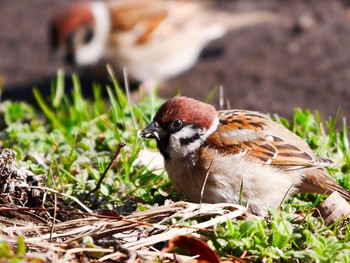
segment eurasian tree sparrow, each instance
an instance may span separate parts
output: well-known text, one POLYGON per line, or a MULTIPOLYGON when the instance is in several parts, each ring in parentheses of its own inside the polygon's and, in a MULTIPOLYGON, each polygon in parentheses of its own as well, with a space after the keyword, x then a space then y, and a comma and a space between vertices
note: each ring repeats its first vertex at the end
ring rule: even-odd
POLYGON ((66 60, 79 66, 86 66, 96 64, 102 57, 120 68, 126 68, 131 77, 140 82, 150 78, 165 79, 176 75, 192 67, 195 63, 203 48, 211 41, 221 37, 230 29, 243 27, 254 24, 278 21, 277 16, 269 12, 254 12, 239 14, 232 14, 208 9, 201 1, 147 0, 116 0, 112 1, 95 1, 76 4, 58 14, 51 20, 50 32, 51 46, 54 52, 60 57, 65 57, 66 60))
POLYGON ((341 187, 335 180, 328 175, 324 167, 330 165, 333 161, 315 156, 306 142, 283 126, 273 121, 267 116, 258 112, 243 110, 234 110, 218 111, 212 106, 187 97, 176 97, 169 100, 162 105, 151 122, 141 133, 140 137, 156 139, 158 148, 165 160, 165 168, 177 191, 183 194, 189 201, 198 202, 202 201, 210 203, 223 202, 239 203, 241 191, 243 204, 248 206, 253 213, 259 215, 266 215, 269 206, 276 207, 290 194, 303 193, 313 193, 328 194, 337 190, 345 199, 350 200, 350 192, 341 187), (204 186, 204 192, 201 198, 201 191, 204 186))

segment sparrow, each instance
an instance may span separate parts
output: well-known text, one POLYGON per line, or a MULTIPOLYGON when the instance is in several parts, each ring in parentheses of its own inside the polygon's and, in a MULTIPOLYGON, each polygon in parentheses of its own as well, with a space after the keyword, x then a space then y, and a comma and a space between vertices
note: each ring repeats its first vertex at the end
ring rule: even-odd
POLYGON ((326 171, 324 167, 331 165, 332 161, 325 158, 321 158, 316 156, 306 142, 286 128, 260 112, 237 109, 218 111, 211 105, 186 97, 179 96, 166 101, 159 109, 150 124, 140 132, 140 137, 156 139, 158 148, 164 159, 164 166, 176 190, 185 196, 189 201, 194 202, 221 203, 219 202, 238 203, 246 205, 253 214, 265 216, 270 207, 278 207, 290 194, 309 193, 329 194, 335 191, 339 192, 345 199, 350 200, 350 193, 336 182, 326 171))
POLYGON ((277 16, 273 13, 266 11, 260 11, 238 14, 216 11, 199 1, 151 0, 114 0, 110 1, 95 1, 78 3, 58 12, 51 20, 49 30, 50 46, 55 57, 63 57, 67 62, 81 66, 91 66, 103 59, 120 69, 126 68, 131 78, 141 82, 150 78, 155 78, 163 80, 179 74, 191 68, 196 62, 202 50, 208 43, 225 35, 228 30, 261 23, 277 22, 277 16))

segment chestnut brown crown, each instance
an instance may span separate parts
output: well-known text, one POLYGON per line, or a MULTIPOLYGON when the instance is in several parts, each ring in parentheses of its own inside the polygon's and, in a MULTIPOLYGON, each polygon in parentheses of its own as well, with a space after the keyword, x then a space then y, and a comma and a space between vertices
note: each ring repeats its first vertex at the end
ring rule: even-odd
POLYGON ((181 96, 177 96, 169 100, 162 105, 155 116, 153 120, 154 122, 158 123, 161 127, 169 124, 177 120, 179 120, 186 124, 193 124, 204 129, 209 129, 213 122, 213 120, 217 117, 218 113, 214 107, 208 104, 195 100, 191 98, 181 96))

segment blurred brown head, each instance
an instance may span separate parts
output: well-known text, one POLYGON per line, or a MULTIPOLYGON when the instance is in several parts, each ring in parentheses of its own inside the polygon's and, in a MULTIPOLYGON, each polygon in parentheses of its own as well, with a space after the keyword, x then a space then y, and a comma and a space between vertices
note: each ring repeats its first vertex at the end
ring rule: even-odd
POLYGON ((53 57, 63 58, 68 63, 80 65, 87 65, 95 63, 103 56, 106 42, 109 32, 109 13, 106 5, 102 2, 87 2, 73 5, 66 9, 58 12, 51 21, 49 28, 49 41, 53 57))

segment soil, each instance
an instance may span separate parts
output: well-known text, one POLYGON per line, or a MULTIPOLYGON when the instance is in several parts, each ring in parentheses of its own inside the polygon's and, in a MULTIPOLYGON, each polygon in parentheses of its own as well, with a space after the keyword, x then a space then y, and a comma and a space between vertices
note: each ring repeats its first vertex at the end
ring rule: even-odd
MULTIPOLYGON (((304 1, 300 0, 290 1, 267 0, 261 1, 247 0, 233 1, 215 1, 217 9, 233 12, 242 12, 260 10, 269 10, 281 15, 288 22, 270 25, 258 25, 233 31, 223 38, 211 43, 199 63, 190 70, 164 83, 160 92, 161 96, 165 98, 170 96, 178 89, 181 94, 204 100, 215 87, 223 86, 225 97, 232 107, 257 110, 267 113, 276 113, 282 116, 291 117, 295 107, 319 110, 323 119, 333 115, 340 106, 340 116, 350 117, 350 90, 348 86, 350 81, 350 1, 339 1, 316 0, 304 1)), ((22 99, 32 101, 31 88, 34 84, 47 94, 50 90, 50 84, 59 67, 64 68, 67 73, 78 72, 86 89, 91 86, 91 80, 104 81, 103 75, 87 73, 77 68, 67 66, 50 59, 47 38, 47 27, 49 19, 56 10, 72 3, 72 0, 46 0, 24 1, 2 0, 0 11, 0 73, 5 79, 3 98, 22 99)), ((219 98, 218 94, 214 96, 213 103, 218 104, 219 98)))

